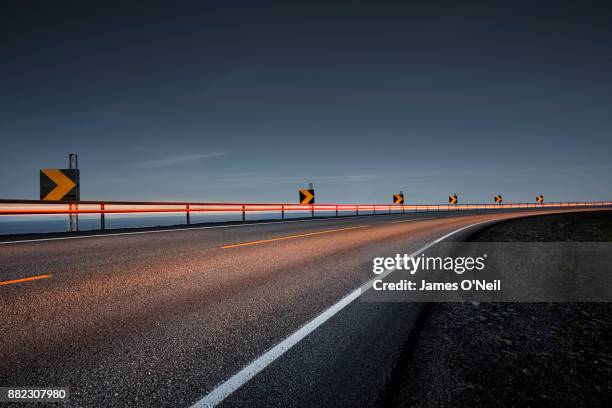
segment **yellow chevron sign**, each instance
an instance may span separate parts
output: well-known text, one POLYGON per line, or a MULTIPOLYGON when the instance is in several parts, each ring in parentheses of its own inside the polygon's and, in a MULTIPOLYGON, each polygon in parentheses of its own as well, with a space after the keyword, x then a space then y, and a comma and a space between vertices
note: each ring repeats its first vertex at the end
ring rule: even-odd
POLYGON ((314 189, 300 189, 299 192, 299 198, 300 204, 304 205, 313 204, 315 203, 314 189))
POLYGON ((502 196, 498 194, 498 195, 495 196, 495 203, 499 203, 501 204, 503 200, 502 196))
POLYGON ((403 193, 398 193, 400 194, 394 194, 393 197, 393 203, 396 204, 404 204, 404 197, 403 193))
POLYGON ((449 204, 457 204, 458 202, 458 196, 456 194, 452 194, 454 195, 449 196, 449 204))
POLYGON ((541 194, 540 194, 536 196, 536 202, 538 203, 542 203, 544 199, 543 195, 541 194))
POLYGON ((76 201, 80 200, 79 193, 79 169, 42 169, 40 172, 40 200, 53 200, 76 201))

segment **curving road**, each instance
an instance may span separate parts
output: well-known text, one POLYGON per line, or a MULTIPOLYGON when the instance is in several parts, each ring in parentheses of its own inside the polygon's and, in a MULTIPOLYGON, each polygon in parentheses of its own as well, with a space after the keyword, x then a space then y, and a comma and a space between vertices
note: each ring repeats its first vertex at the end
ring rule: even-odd
POLYGON ((227 383, 220 391, 216 387, 370 279, 371 257, 411 252, 452 231, 476 223, 551 211, 430 213, 220 226, 75 238, 0 243, 0 386, 65 386, 71 391, 68 406, 167 406, 190 407, 216 389, 217 401, 227 406, 352 406, 380 404, 384 399, 386 381, 420 315, 420 304, 377 304, 353 301, 303 336, 290 351, 277 355, 252 379, 228 393, 227 383))

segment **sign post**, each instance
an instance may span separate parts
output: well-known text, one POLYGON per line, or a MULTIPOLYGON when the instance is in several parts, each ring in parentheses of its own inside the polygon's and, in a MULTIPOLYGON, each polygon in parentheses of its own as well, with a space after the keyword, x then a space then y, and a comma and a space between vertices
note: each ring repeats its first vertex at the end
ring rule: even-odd
POLYGON ((393 204, 397 204, 401 205, 404 204, 404 195, 402 191, 401 191, 397 194, 393 194, 393 204))
MULTIPOLYGON (((80 190, 78 168, 78 159, 77 154, 71 153, 69 156, 69 169, 76 171, 76 187, 75 185, 76 193, 76 201, 78 202, 80 199, 80 190)), ((79 231, 78 218, 78 204, 74 204, 70 203, 70 210, 75 212, 69 214, 69 232, 79 231)))
POLYGON ((69 231, 78 231, 78 202, 80 199, 80 188, 78 164, 77 154, 69 154, 69 169, 40 169, 40 200, 45 201, 69 201, 69 231))
MULTIPOLYGON (((299 201, 301 205, 311 205, 315 204, 315 196, 313 183, 309 183, 309 187, 306 189, 300 189, 299 192, 299 201)), ((314 206, 312 206, 311 209, 311 216, 314 217, 314 206)))

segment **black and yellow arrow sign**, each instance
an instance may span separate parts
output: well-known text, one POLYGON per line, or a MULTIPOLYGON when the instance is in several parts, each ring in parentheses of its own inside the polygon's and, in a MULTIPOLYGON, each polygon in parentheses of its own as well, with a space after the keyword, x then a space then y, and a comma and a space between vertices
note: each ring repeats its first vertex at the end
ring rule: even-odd
POLYGON ((300 204, 305 205, 310 204, 314 204, 315 202, 314 189, 300 189, 299 192, 299 198, 300 204))
POLYGON ((400 194, 394 194, 393 197, 393 203, 396 204, 404 204, 404 197, 403 193, 398 193, 400 194))
POLYGON ((454 195, 449 196, 449 204, 457 204, 458 202, 458 196, 456 194, 452 194, 454 195))
POLYGON ((42 169, 40 172, 40 200, 54 200, 77 201, 80 199, 79 194, 79 169, 42 169))
POLYGON ((495 196, 495 203, 499 203, 501 204, 503 200, 502 195, 499 194, 495 196))
POLYGON ((536 196, 536 202, 538 203, 542 203, 544 199, 543 195, 541 194, 540 194, 536 196))

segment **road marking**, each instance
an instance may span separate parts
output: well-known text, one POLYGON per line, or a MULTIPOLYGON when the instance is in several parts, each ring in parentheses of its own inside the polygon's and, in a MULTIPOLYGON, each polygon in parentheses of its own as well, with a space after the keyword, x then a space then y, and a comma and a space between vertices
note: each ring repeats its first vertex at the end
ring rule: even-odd
POLYGON ((8 285, 13 284, 30 281, 42 279, 46 279, 51 277, 51 274, 43 274, 45 275, 41 275, 24 278, 12 280, 4 281, 0 281, 0 285, 8 285))
POLYGON ((398 214, 377 214, 353 216, 330 217, 326 218, 318 218, 299 220, 273 221, 263 222, 256 222, 245 224, 221 225, 198 227, 189 227, 168 229, 147 231, 138 231, 118 233, 97 234, 77 236, 46 238, 10 241, 4 241, 0 242, 0 245, 49 241, 77 239, 95 238, 128 235, 134 235, 156 233, 174 232, 223 228, 246 227, 264 225, 294 223, 320 221, 333 220, 341 220, 349 218, 355 218, 399 216, 404 216, 409 214, 398 214))
MULTIPOLYGON (((191 408, 209 408, 217 405, 294 346, 328 320, 339 312, 356 299, 363 293, 370 289, 374 281, 379 279, 383 279, 396 269, 392 268, 385 271, 356 289, 279 343, 256 359, 251 362, 230 378, 224 382, 220 384, 200 400, 191 406, 191 408)), ((453 231, 431 242, 409 255, 411 257, 415 257, 432 246, 457 233, 466 229, 485 223, 494 221, 499 219, 492 219, 468 225, 453 231)))
POLYGON ((310 236, 324 234, 343 231, 358 229, 363 228, 369 225, 361 225, 361 226, 342 228, 337 229, 320 231, 316 232, 300 234, 293 235, 274 238, 254 241, 247 242, 235 244, 226 245, 221 247, 222 249, 226 249, 238 247, 247 246, 277 241, 310 236))
POLYGON ((431 220, 437 218, 435 217, 430 217, 428 218, 422 218, 405 220, 395 221, 393 221, 389 222, 392 224, 408 222, 422 221, 427 220, 431 220))

